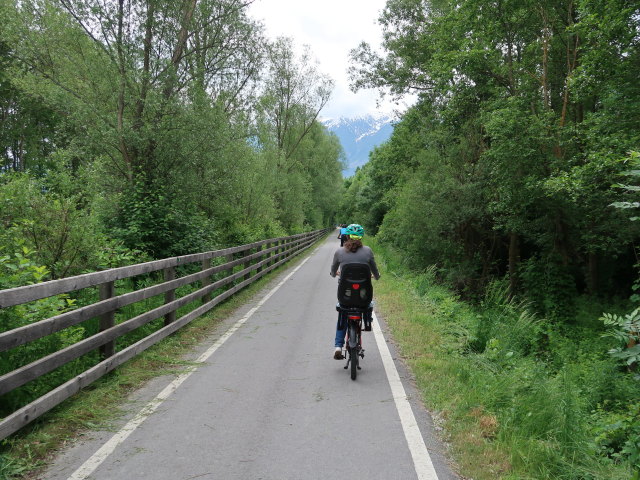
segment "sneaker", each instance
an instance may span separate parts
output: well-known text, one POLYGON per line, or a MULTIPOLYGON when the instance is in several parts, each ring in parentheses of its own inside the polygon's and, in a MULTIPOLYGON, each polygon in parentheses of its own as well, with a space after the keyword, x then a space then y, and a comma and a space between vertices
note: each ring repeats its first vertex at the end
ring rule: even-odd
POLYGON ((335 348, 334 357, 332 357, 336 360, 340 360, 344 359, 344 358, 342 354, 342 349, 341 347, 337 347, 335 348))

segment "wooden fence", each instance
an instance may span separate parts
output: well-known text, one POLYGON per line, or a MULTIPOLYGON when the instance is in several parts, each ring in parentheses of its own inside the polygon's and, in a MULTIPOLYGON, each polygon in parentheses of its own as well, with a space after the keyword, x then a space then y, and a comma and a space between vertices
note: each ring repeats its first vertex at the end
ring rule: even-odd
POLYGON ((0 309, 9 308, 61 294, 98 287, 99 301, 25 326, 0 333, 0 353, 29 343, 69 327, 94 319, 99 317, 99 331, 95 334, 4 374, 0 378, 0 397, 88 353, 99 351, 98 363, 0 420, 0 440, 5 438, 123 363, 171 334, 310 246, 324 235, 328 230, 319 230, 313 232, 265 240, 231 248, 171 258, 107 270, 0 291, 0 309), (164 273, 161 283, 120 295, 115 294, 114 281, 149 274, 153 272, 164 273), (115 315, 118 309, 164 293, 164 304, 116 324, 115 315), (117 351, 116 340, 126 334, 163 316, 165 325, 135 343, 117 351), (198 306, 180 318, 176 318, 177 309, 197 301, 198 306), (195 284, 196 290, 176 299, 176 288, 195 284), (176 267, 190 265, 196 272, 176 278, 176 267), (212 267, 212 258, 226 262, 212 267), (217 280, 219 272, 226 272, 226 276, 217 280), (234 272, 235 266, 242 269, 234 272))

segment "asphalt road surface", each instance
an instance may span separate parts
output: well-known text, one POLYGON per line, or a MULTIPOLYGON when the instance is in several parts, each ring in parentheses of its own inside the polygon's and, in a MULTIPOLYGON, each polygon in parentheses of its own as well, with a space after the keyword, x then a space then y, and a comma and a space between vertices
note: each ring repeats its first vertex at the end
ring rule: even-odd
POLYGON ((179 377, 162 376, 140 390, 128 404, 122 419, 109 431, 93 431, 58 456, 43 475, 42 479, 122 479, 189 480, 193 479, 302 480, 351 478, 375 480, 457 480, 451 471, 434 436, 431 418, 423 406, 402 362, 392 359, 397 355, 382 320, 377 317, 373 332, 363 332, 364 359, 356 381, 351 380, 344 361, 333 360, 333 344, 337 314, 335 308, 337 281, 329 276, 329 266, 339 242, 333 235, 318 245, 304 262, 297 261, 218 328, 192 357, 202 363, 179 377))

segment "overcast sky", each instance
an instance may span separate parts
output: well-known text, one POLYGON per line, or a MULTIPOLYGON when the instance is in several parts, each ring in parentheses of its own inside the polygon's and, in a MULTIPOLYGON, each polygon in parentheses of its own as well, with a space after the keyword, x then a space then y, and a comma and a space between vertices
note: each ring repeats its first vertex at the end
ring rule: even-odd
POLYGON ((357 46, 361 41, 365 41, 377 47, 381 40, 381 29, 376 21, 387 0, 256 0, 249 8, 249 14, 264 23, 269 37, 285 36, 292 37, 297 45, 309 44, 313 56, 319 61, 319 70, 333 78, 335 86, 332 98, 321 113, 321 118, 354 117, 378 112, 391 113, 392 105, 383 106, 380 110, 376 108, 377 91, 361 91, 355 94, 349 90, 348 81, 349 51, 357 46))

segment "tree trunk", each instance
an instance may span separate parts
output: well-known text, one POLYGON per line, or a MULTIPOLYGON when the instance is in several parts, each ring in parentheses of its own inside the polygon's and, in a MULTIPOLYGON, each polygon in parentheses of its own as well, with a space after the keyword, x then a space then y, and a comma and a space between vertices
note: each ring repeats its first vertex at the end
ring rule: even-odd
POLYGON ((566 225, 564 221, 563 216, 561 212, 557 212, 555 218, 555 227, 556 231, 555 234, 554 247, 556 251, 560 254, 562 261, 563 266, 568 266, 569 262, 569 243, 567 229, 566 225))
POLYGON ((496 247, 499 242, 499 240, 495 232, 492 232, 491 237, 491 241, 488 252, 484 257, 483 261, 483 265, 480 282, 484 285, 489 277, 491 268, 493 265, 494 256, 496 247))
POLYGON ((190 26, 197 2, 197 0, 189 0, 184 3, 183 17, 180 31, 177 37, 177 41, 172 55, 170 68, 165 82, 165 86, 163 90, 163 95, 166 100, 170 99, 175 92, 176 81, 175 77, 177 74, 179 69, 179 65, 183 57, 184 51, 186 47, 190 29, 190 26))
POLYGON ((145 23, 145 34, 143 54, 143 66, 140 93, 139 97, 136 102, 136 108, 133 126, 135 131, 140 131, 143 125, 143 116, 148 92, 150 88, 151 80, 150 66, 152 49, 155 7, 155 2, 148 2, 147 7, 147 17, 145 23))
POLYGON ((588 292, 593 295, 597 293, 598 279, 598 255, 594 252, 590 252, 588 255, 588 271, 587 284, 588 292))
POLYGON ((124 132, 125 93, 126 83, 125 75, 126 75, 123 40, 124 22, 124 0, 119 0, 118 5, 118 20, 116 46, 117 50, 118 68, 120 77, 119 80, 118 105, 117 110, 117 127, 119 139, 119 148, 126 167, 127 179, 131 185, 133 182, 133 163, 127 146, 125 141, 124 132))
MULTIPOLYGON (((565 126, 570 96, 570 79, 577 66, 579 50, 579 35, 569 35, 566 41, 566 58, 567 70, 565 78, 563 97, 563 101, 560 122, 560 128, 565 126)), ((575 22, 575 12, 573 6, 573 2, 570 2, 568 10, 568 15, 567 22, 569 26, 573 26, 575 22)))
POLYGON ((515 233, 512 232, 510 235, 509 252, 509 296, 512 297, 515 295, 517 286, 518 268, 519 261, 520 257, 519 240, 519 236, 515 233))

